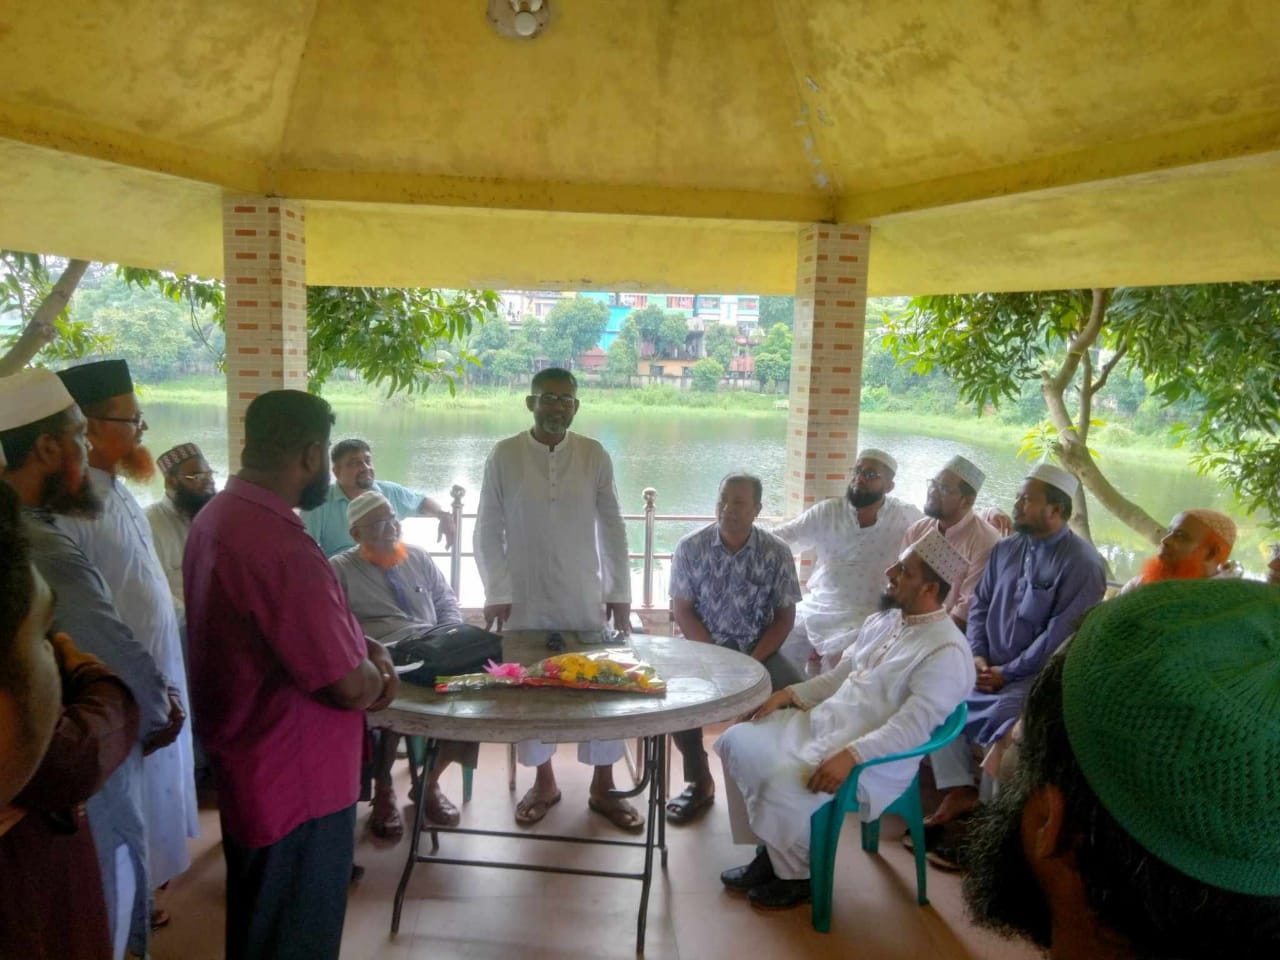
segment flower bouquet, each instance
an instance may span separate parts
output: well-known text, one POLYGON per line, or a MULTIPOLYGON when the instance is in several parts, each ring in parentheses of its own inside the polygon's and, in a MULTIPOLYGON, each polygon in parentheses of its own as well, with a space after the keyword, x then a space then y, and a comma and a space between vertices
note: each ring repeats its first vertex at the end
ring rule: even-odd
POLYGON ((587 654, 574 652, 554 655, 527 667, 519 664, 489 661, 484 673, 438 677, 435 686, 436 692, 443 693, 502 686, 564 687, 574 689, 606 690, 661 695, 665 693, 666 683, 651 666, 621 651, 612 650, 587 654))

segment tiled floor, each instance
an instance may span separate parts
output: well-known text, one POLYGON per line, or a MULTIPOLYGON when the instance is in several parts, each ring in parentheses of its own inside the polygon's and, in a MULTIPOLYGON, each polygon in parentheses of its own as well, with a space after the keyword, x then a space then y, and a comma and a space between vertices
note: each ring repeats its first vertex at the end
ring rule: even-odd
MULTIPOLYGON (((668 828, 669 865, 665 873, 656 870, 648 914, 646 957, 697 960, 756 958, 981 958, 1017 960, 1038 956, 1032 949, 1003 941, 975 928, 964 918, 957 878, 930 869, 930 908, 915 905, 913 859, 893 838, 898 832, 888 820, 879 858, 861 852, 854 822, 848 822, 838 858, 832 932, 824 936, 811 929, 809 908, 761 914, 719 885, 718 871, 750 859, 752 850, 732 844, 724 804, 720 799, 704 819, 689 828, 668 828)), ((343 960, 454 960, 458 958, 634 958, 635 923, 640 891, 639 882, 445 865, 418 865, 410 885, 399 935, 389 936, 391 902, 407 852, 408 836, 395 846, 373 839, 366 830, 367 807, 361 807, 356 859, 368 872, 352 892, 346 918, 343 960)), ((172 884, 163 901, 174 921, 153 940, 154 960, 211 960, 222 957, 224 877, 216 811, 203 809, 192 869, 172 884)), ((445 853, 626 870, 637 869, 642 851, 468 837, 443 837, 445 853)), ((577 764, 572 749, 563 749, 556 762, 563 798, 538 828, 549 832, 615 836, 617 832, 585 806, 589 770, 577 764)), ((507 790, 505 746, 484 745, 472 800, 463 810, 463 825, 508 829, 515 800, 507 790)), ((461 802, 460 773, 453 767, 445 774, 446 793, 461 802)), ((407 798, 407 766, 397 765, 401 799, 407 798)), ((532 783, 532 771, 520 770, 517 793, 532 783)))

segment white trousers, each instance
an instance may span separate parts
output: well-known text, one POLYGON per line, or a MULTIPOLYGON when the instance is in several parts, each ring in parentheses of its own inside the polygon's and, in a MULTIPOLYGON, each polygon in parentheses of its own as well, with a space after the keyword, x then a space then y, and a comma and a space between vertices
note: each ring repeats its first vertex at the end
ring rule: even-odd
MULTIPOLYGON (((578 758, 581 763, 593 766, 609 766, 622 759, 625 753, 625 742, 617 740, 609 741, 590 740, 578 744, 578 758)), ((537 740, 528 740, 517 743, 517 757, 521 766, 536 767, 549 761, 556 751, 558 745, 537 740)))
POLYGON ((137 880, 132 857, 127 846, 123 844, 115 849, 115 881, 116 899, 114 905, 114 916, 110 917, 113 931, 113 957, 117 960, 123 960, 131 933, 133 909, 137 890, 137 880))

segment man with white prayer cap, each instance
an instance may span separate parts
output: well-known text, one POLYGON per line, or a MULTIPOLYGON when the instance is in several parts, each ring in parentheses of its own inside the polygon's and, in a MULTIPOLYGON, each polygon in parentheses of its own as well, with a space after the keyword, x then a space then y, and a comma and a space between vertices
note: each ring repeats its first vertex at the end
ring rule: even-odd
POLYGON ((1173 579, 1236 579, 1242 577, 1242 568, 1228 559, 1237 537, 1236 523, 1222 512, 1206 509, 1190 509, 1175 515, 1161 540, 1159 553, 1145 561, 1139 574, 1126 583, 1121 592, 1127 592, 1141 585, 1173 579))
POLYGON ((215 474, 196 443, 186 442, 172 447, 157 458, 156 467, 164 478, 165 495, 144 510, 150 527, 158 559, 167 579, 181 630, 185 631, 185 611, 183 595, 182 562, 192 519, 216 495, 215 474))
POLYGON ((70 636, 78 648, 101 659, 129 689, 140 710, 139 744, 87 803, 89 823, 98 857, 115 958, 123 956, 126 949, 139 956, 146 955, 149 933, 149 888, 142 804, 143 757, 172 743, 184 726, 185 716, 180 700, 152 656, 122 621, 101 571, 57 523, 68 517, 96 517, 102 506, 88 477, 86 419, 60 377, 49 371, 30 368, 0 379, 0 444, 7 464, 2 478, 17 491, 23 511, 23 532, 30 546, 32 563, 56 595, 53 630, 70 636))
MULTIPOLYGON (((142 440, 148 427, 137 398, 126 360, 103 360, 68 368, 58 374, 88 420, 90 482, 104 507, 99 517, 60 517, 59 524, 103 573, 122 619, 175 686, 184 705, 188 703, 187 673, 177 614, 166 577, 155 550, 150 525, 132 492, 125 486, 125 478, 146 482, 154 473, 154 463, 142 440)), ((199 836, 191 729, 186 726, 174 744, 145 758, 143 808, 147 824, 146 843, 151 885, 157 889, 185 871, 191 862, 186 840, 199 836)), ((158 909, 152 914, 154 927, 167 922, 167 914, 158 909)))
MULTIPOLYGON (((884 574, 885 584, 879 603, 881 611, 867 618, 833 670, 776 692, 749 721, 732 726, 715 744, 724 767, 729 814, 735 842, 763 844, 752 863, 722 872, 721 881, 728 889, 747 893, 752 906, 777 910, 810 900, 809 863, 810 817, 839 789, 857 764, 921 746, 967 695, 976 677, 973 659, 963 636, 942 607, 950 587, 964 577, 968 562, 934 530, 906 549, 884 574)), ((859 776, 857 794, 866 819, 874 819, 911 784, 919 763, 912 758, 867 768, 859 776)))
POLYGON ((967 815, 978 803, 976 749, 983 752, 999 741, 1016 721, 1029 687, 1045 662, 1074 631, 1085 613, 1103 598, 1106 583, 1104 562, 1094 547, 1067 527, 1079 481, 1063 468, 1042 462, 1028 473, 1013 506, 1014 535, 996 543, 971 601, 966 633, 977 673, 976 685, 968 697, 968 719, 963 735, 930 756, 936 784, 944 793, 943 803, 925 823, 938 826, 967 815))
POLYGON ((812 658, 826 667, 832 666, 856 636, 859 626, 876 608, 884 571, 899 554, 906 529, 922 516, 917 508, 891 496, 898 468, 897 460, 885 450, 865 448, 859 452, 844 496, 824 500, 770 531, 796 551, 814 550, 815 562, 807 583, 807 594, 796 606, 796 624, 780 651, 801 671, 806 671, 812 658))
MULTIPOLYGON (((355 545, 328 558, 350 608, 365 635, 388 647, 418 636, 439 625, 462 622, 460 608, 447 580, 426 549, 401 540, 401 525, 393 503, 375 487, 350 500, 347 508, 348 528, 355 545)), ((370 831, 379 838, 398 839, 404 830, 391 777, 400 735, 387 728, 374 729, 372 810, 369 820, 370 831)), ((441 775, 453 760, 470 768, 476 767, 479 743, 439 740, 437 757, 426 779, 425 816, 434 823, 455 827, 461 819, 458 809, 444 794, 439 783, 441 775)))
POLYGON ((963 456, 957 455, 951 458, 929 482, 924 509, 925 517, 912 524, 905 533, 902 544, 904 548, 920 539, 926 532, 937 531, 964 557, 968 565, 964 577, 948 594, 943 607, 963 632, 966 626, 972 594, 985 569, 990 552, 1001 536, 997 530, 974 512, 974 503, 986 475, 974 464, 963 456))

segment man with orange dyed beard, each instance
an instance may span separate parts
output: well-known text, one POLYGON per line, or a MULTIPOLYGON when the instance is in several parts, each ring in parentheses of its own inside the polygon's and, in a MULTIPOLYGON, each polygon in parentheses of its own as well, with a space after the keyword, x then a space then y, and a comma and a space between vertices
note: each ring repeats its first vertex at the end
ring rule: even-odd
MULTIPOLYGON (((349 502, 347 510, 349 531, 356 545, 334 556, 329 561, 346 596, 350 608, 366 635, 388 647, 421 634, 438 624, 463 622, 458 605, 450 586, 426 550, 400 540, 400 524, 390 501, 377 489, 366 491, 349 502)), ((369 823, 372 834, 394 840, 402 835, 403 827, 391 775, 400 735, 386 729, 378 729, 374 757, 372 810, 369 823)), ((425 814, 430 821, 447 826, 457 825, 461 815, 439 787, 439 776, 451 761, 475 767, 479 744, 442 740, 438 757, 427 779, 425 814)))
MULTIPOLYGON (((123 482, 124 478, 144 482, 156 472, 152 458, 142 441, 147 428, 126 361, 106 360, 71 367, 57 374, 88 420, 90 483, 104 507, 98 518, 58 517, 58 526, 79 545, 107 582, 120 617, 176 688, 184 711, 189 703, 186 668, 176 615, 165 574, 154 548, 150 526, 139 504, 123 482)), ((191 728, 187 724, 175 742, 145 758, 142 811, 147 828, 147 859, 151 886, 157 889, 189 868, 188 838, 198 835, 191 728)), ((153 927, 167 923, 167 915, 159 909, 152 913, 153 927)))
POLYGON ((1228 560, 1236 539, 1236 524, 1222 512, 1204 509, 1191 509, 1174 516, 1166 535, 1162 539, 1159 553, 1144 562, 1140 573, 1124 585, 1122 593, 1142 585, 1166 580, 1215 578, 1230 579, 1241 577, 1240 567, 1228 560))

